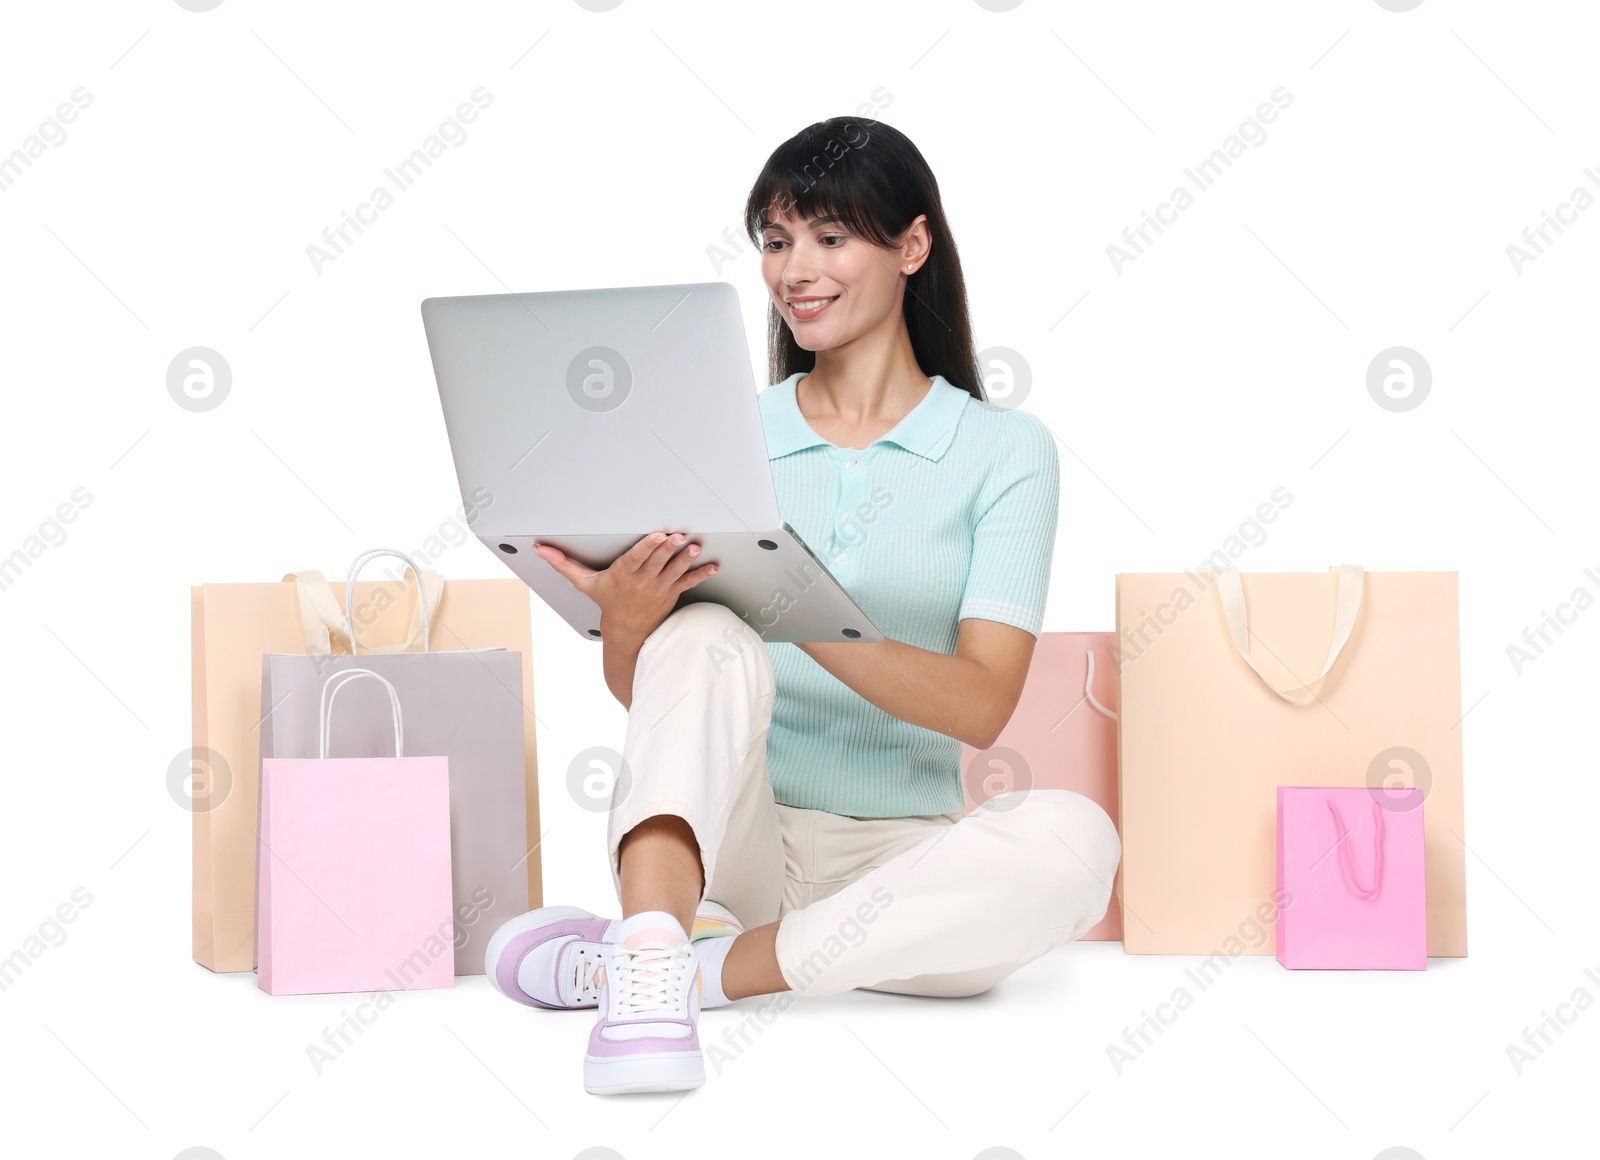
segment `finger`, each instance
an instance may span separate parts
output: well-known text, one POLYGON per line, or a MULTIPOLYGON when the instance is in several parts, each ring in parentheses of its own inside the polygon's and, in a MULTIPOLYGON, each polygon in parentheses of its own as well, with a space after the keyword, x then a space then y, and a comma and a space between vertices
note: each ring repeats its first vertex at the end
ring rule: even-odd
POLYGON ((712 563, 697 568, 685 574, 675 582, 671 590, 675 595, 695 586, 719 572, 719 565, 712 563))
POLYGON ((559 549, 549 545, 536 545, 534 550, 552 566, 560 574, 576 585, 587 581, 596 575, 596 571, 577 561, 572 559, 559 549))
POLYGON ((656 549, 652 551, 640 568, 641 573, 648 576, 654 576, 662 573, 668 562, 679 549, 686 538, 685 533, 670 533, 656 549))
POLYGON ((668 561, 661 573, 662 577, 670 581, 676 581, 691 567, 697 563, 702 550, 701 545, 691 543, 686 546, 668 561))
POLYGON ((638 571, 659 544, 665 540, 667 532, 656 532, 643 537, 612 563, 611 567, 621 573, 633 573, 638 571))

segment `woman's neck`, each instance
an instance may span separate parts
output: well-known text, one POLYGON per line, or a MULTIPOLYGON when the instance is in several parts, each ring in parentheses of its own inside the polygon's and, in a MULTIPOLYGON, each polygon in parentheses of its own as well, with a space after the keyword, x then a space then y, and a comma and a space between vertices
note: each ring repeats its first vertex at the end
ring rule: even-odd
POLYGON ((922 372, 906 340, 904 347, 880 352, 819 351, 814 369, 804 375, 797 385, 797 401, 804 416, 816 426, 816 420, 861 429, 884 423, 891 427, 926 395, 932 380, 922 372))
POLYGON ((796 402, 807 423, 821 436, 839 447, 864 448, 888 432, 925 397, 933 381, 920 370, 910 352, 908 343, 903 358, 871 360, 856 358, 845 361, 820 351, 815 369, 807 373, 796 383, 796 402))

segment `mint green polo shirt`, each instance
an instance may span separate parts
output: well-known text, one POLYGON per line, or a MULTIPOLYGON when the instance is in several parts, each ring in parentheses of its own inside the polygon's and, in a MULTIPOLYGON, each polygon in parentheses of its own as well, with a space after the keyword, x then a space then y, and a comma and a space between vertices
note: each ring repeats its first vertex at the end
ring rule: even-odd
MULTIPOLYGON (((862 450, 834 446, 810 427, 795 402, 798 373, 758 394, 780 512, 887 638, 953 656, 961 619, 976 618, 1011 624, 1038 636, 1042 628, 1058 514, 1059 468, 1053 435, 1037 416, 978 400, 936 374, 926 395, 893 429, 862 450)), ((792 644, 767 642, 777 686, 768 741, 768 768, 777 803, 857 817, 892 817, 959 812, 964 807, 961 773, 962 741, 904 721, 871 704, 792 644)))

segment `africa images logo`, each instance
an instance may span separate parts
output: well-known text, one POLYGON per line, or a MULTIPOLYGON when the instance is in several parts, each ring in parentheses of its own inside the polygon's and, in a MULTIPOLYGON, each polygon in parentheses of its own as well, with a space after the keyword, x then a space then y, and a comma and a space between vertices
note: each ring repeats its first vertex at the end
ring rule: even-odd
POLYGON ((633 382, 631 366, 620 352, 608 347, 596 346, 579 351, 569 362, 566 379, 569 395, 580 408, 593 412, 606 412, 620 407, 629 396, 633 382))

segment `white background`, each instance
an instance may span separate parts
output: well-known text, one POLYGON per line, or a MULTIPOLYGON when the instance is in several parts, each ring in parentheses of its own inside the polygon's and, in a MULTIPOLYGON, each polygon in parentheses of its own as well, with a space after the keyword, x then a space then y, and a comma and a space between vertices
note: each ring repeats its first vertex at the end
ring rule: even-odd
MULTIPOLYGON (((1402 1144, 1429 1158, 1517 1154, 1591 1128, 1600 1010, 1588 1009, 1519 1076, 1505 1050, 1581 987, 1600 1001, 1595 891, 1594 662, 1600 612, 1586 611, 1519 675, 1506 648, 1581 587, 1600 595, 1594 513, 1596 209, 1585 213, 1519 274, 1505 249, 1600 168, 1590 5, 1427 1, 1403 14, 1369 1, 1088 6, 1029 0, 1001 14, 964 0, 910 4, 627 1, 605 14, 562 0, 405 4, 238 0, 195 14, 167 0, 8 5, 0 30, 0 155, 18 147, 80 85, 94 102, 0 197, 5 398, 0 556, 19 548, 78 487, 93 501, 0 597, 6 653, 0 956, 11 954, 80 886, 94 902, 0 997, 0 1033, 11 1153, 168 1157, 200 1145, 227 1157, 464 1154, 505 1147, 563 1159, 602 1145, 622 1155, 929 1156, 1205 1153, 1362 1158, 1402 1144), (1185 959, 1125 957, 1114 943, 1063 947, 976 1000, 933 1001, 861 992, 797 1005, 696 1093, 603 1100, 582 1093, 579 1061, 591 1018, 515 1008, 476 977, 449 991, 407 993, 319 1076, 305 1054, 350 997, 267 998, 249 975, 214 976, 189 960, 190 815, 167 794, 167 765, 189 742, 189 585, 342 568, 368 546, 419 547, 459 502, 417 306, 426 296, 728 279, 741 292, 753 351, 763 350, 764 302, 755 253, 711 260, 769 150, 808 123, 865 106, 915 140, 937 174, 965 267, 979 346, 1017 350, 1033 372, 1027 406, 1061 437, 1063 498, 1047 629, 1110 629, 1115 572, 1183 570, 1214 550, 1278 486, 1295 498, 1240 569, 1317 572, 1334 563, 1460 573, 1471 956, 1415 973, 1287 973, 1270 958, 1243 959, 1119 1076, 1105 1050, 1184 980, 1185 959), (480 85, 494 96, 469 133, 320 274, 305 252, 480 85), (1105 251, 1281 85, 1294 102, 1198 202, 1119 275, 1105 251), (1368 362, 1394 344, 1418 350, 1433 368, 1432 394, 1406 414, 1380 409, 1365 389, 1368 362), (168 362, 196 344, 222 352, 234 372, 230 396, 207 414, 180 409, 165 389, 168 362)), ((624 717, 601 683, 599 653, 535 601, 534 640, 547 899, 614 914, 602 819, 566 796, 566 763, 584 747, 620 744, 624 717)), ((447 577, 506 574, 475 540, 437 557, 447 577)), ((704 1016, 707 1042, 751 1017, 748 1003, 704 1016)))

